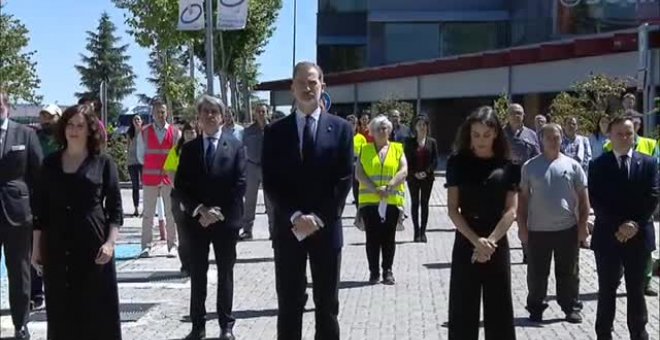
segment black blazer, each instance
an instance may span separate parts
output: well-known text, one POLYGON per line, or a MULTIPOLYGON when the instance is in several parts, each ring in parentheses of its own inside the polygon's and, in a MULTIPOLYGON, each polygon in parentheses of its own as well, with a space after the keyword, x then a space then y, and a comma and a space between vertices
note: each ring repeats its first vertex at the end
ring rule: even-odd
POLYGON ((619 174, 618 163, 612 151, 605 153, 590 163, 588 170, 588 182, 590 202, 596 217, 592 241, 592 248, 604 251, 610 251, 618 249, 622 245, 615 239, 615 234, 619 226, 626 221, 635 221, 641 229, 625 246, 646 246, 651 252, 655 247, 655 236, 652 215, 658 204, 659 189, 657 161, 650 157, 634 152, 630 162, 630 175, 628 179, 619 174))
POLYGON ((240 229, 243 210, 243 201, 246 185, 246 173, 245 154, 241 142, 228 133, 223 132, 218 142, 211 171, 207 171, 204 158, 203 135, 183 145, 180 157, 180 164, 176 172, 174 185, 176 189, 177 195, 184 207, 187 214, 191 215, 200 204, 210 207, 219 206, 226 220, 215 223, 221 228, 240 229))
POLYGON ((31 225, 33 217, 31 208, 34 202, 33 194, 42 160, 42 152, 37 135, 34 130, 10 120, 3 144, 0 160, 0 227, 6 223, 12 226, 31 225))
POLYGON ((408 173, 407 180, 417 179, 413 176, 419 172, 426 172, 428 180, 434 180, 434 172, 438 163, 438 152, 436 139, 427 136, 424 148, 428 151, 429 161, 426 167, 422 167, 417 157, 417 153, 418 143, 416 137, 407 138, 404 143, 404 150, 408 166, 408 173))
POLYGON ((322 244, 338 249, 343 245, 343 238, 341 218, 347 195, 352 185, 353 173, 353 134, 350 124, 342 118, 325 113, 321 114, 318 122, 315 143, 314 157, 309 168, 304 170, 301 155, 299 137, 297 128, 296 113, 292 114, 266 127, 265 131, 262 158, 263 186, 274 207, 275 221, 274 242, 296 240, 292 238, 290 217, 297 211, 307 214, 314 213, 324 222, 325 227, 310 237, 320 240, 322 244))

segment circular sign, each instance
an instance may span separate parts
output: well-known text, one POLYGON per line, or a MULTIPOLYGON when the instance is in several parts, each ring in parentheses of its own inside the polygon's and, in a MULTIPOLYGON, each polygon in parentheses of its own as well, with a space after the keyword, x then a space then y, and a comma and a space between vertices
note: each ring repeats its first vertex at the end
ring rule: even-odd
POLYGON ((180 19, 181 23, 188 24, 192 23, 196 21, 200 18, 203 13, 203 12, 202 8, 200 4, 191 4, 182 10, 180 17, 180 19))
POLYGON ((325 111, 328 112, 329 112, 332 104, 330 95, 326 92, 323 92, 321 95, 321 99, 324 105, 325 111))
POLYGON ((580 4, 581 0, 559 0, 562 5, 566 7, 574 7, 580 4))
POLYGON ((248 0, 220 0, 220 3, 226 7, 235 7, 240 5, 247 1, 248 0))

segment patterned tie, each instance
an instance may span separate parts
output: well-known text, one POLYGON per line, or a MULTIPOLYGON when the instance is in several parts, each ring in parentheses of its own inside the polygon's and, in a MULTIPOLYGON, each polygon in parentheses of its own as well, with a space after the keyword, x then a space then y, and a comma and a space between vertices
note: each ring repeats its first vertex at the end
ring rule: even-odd
POLYGON ((622 176, 627 179, 629 178, 629 168, 628 159, 629 159, 628 155, 622 155, 618 158, 620 159, 619 169, 621 173, 622 176))
POLYGON ((214 142, 217 139, 213 137, 207 137, 208 145, 205 152, 205 161, 207 170, 210 171, 212 167, 213 162, 216 149, 214 142))
POLYGON ((303 134, 302 153, 303 163, 307 163, 312 158, 314 147, 314 141, 313 130, 314 118, 309 114, 306 118, 303 134))

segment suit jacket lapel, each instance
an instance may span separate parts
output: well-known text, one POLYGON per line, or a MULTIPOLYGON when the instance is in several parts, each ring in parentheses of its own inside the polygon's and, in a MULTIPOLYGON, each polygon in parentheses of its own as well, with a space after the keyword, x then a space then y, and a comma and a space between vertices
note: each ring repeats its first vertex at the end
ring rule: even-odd
POLYGON ((291 137, 289 140, 290 146, 283 145, 284 148, 288 147, 292 149, 292 153, 297 156, 293 158, 297 161, 297 165, 302 164, 302 153, 300 147, 300 139, 297 122, 296 115, 296 111, 283 118, 283 123, 287 123, 287 129, 290 131, 291 137))
POLYGON ((321 113, 317 125, 315 140, 314 147, 314 157, 316 158, 322 156, 320 153, 321 147, 329 133, 333 131, 333 126, 329 122, 327 118, 327 113, 321 113))
POLYGON ((14 122, 10 120, 8 123, 4 141, 3 146, 3 151, 2 149, 3 154, 3 158, 8 154, 11 148, 15 143, 14 141, 15 137, 15 133, 16 127, 14 122))
POLYGON ((630 164, 630 177, 629 175, 630 180, 631 180, 637 177, 638 173, 638 172, 641 168, 641 159, 636 151, 633 151, 630 164))

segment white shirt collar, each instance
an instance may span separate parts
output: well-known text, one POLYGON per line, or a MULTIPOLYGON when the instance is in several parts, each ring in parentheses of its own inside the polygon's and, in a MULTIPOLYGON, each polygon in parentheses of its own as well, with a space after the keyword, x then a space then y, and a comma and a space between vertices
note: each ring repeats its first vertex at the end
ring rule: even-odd
POLYGON ((218 141, 220 138, 222 134, 222 130, 220 127, 217 132, 213 135, 208 135, 205 133, 203 133, 204 140, 208 140, 209 136, 210 137, 214 138, 215 141, 218 141))
MULTIPOLYGON (((315 121, 318 121, 319 117, 320 117, 321 111, 320 107, 317 107, 317 109, 311 113, 311 117, 314 118, 315 121)), ((300 120, 304 121, 306 115, 303 113, 298 109, 296 109, 296 111, 297 119, 300 120)))
MULTIPOLYGON (((619 153, 615 150, 613 150, 613 152, 617 160, 618 161, 619 161, 621 156, 623 156, 624 155, 619 153)), ((631 159, 633 154, 633 148, 631 147, 627 153, 628 159, 631 159)))
POLYGON ((8 130, 8 126, 9 118, 8 116, 4 121, 2 125, 0 125, 0 130, 8 130))

